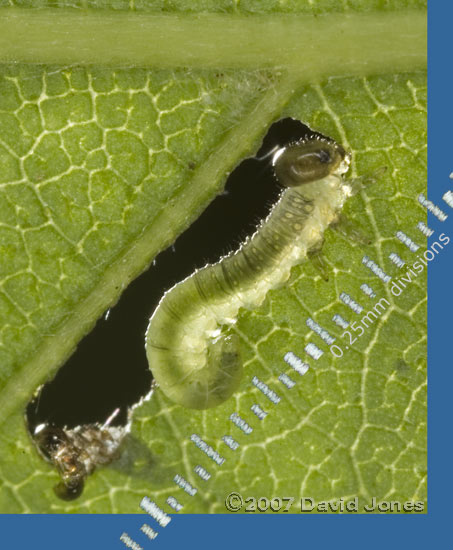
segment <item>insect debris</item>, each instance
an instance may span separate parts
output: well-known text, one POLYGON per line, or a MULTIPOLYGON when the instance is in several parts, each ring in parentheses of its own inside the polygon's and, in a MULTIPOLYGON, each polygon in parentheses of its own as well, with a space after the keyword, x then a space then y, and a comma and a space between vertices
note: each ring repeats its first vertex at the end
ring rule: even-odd
POLYGON ((86 478, 93 473, 97 466, 109 464, 119 455, 121 444, 129 430, 129 424, 125 426, 110 426, 112 421, 120 410, 116 409, 104 424, 86 424, 69 429, 59 427, 51 423, 42 423, 36 427, 32 436, 40 454, 49 462, 55 466, 62 479, 54 488, 55 494, 60 498, 67 501, 76 499, 82 494, 86 478))

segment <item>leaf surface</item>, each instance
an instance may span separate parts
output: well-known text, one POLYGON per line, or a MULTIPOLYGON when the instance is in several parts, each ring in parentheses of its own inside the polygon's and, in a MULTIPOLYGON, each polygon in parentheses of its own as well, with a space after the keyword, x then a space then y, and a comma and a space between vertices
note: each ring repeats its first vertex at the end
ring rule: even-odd
MULTIPOLYGON (((309 496, 319 501, 359 496, 361 505, 375 496, 381 500, 424 500, 426 496, 426 275, 422 272, 398 298, 361 263, 365 253, 395 278, 403 274, 388 257, 396 251, 410 268, 417 256, 394 237, 401 230, 423 247, 425 243, 415 226, 427 217, 415 197, 426 189, 426 78, 424 69, 389 67, 385 73, 335 76, 324 74, 307 83, 302 76, 280 68, 230 68, 226 59, 220 68, 121 68, 13 64, 0 65, 0 401, 3 423, 0 429, 0 510, 6 512, 136 512, 145 493, 169 512, 165 499, 172 494, 184 505, 184 512, 225 512, 224 497, 234 489, 249 497, 309 496), (295 268, 287 286, 270 292, 263 306, 252 312, 240 311, 237 327, 246 360, 245 373, 238 394, 216 409, 190 412, 167 401, 159 390, 136 410, 132 432, 120 459, 91 475, 81 499, 68 503, 56 499, 52 489, 58 474, 36 454, 25 430, 22 410, 39 384, 51 377, 106 308, 117 300, 123 288, 202 211, 220 189, 237 162, 256 151, 270 123, 288 115, 341 142, 353 155, 352 176, 370 175, 383 166, 389 168, 377 183, 347 202, 346 213, 372 237, 372 245, 364 248, 328 230, 324 250, 332 275, 326 284, 308 263, 295 268), (335 359, 321 339, 305 325, 311 316, 340 342, 342 330, 331 321, 336 312, 353 322, 355 314, 337 298, 345 291, 368 310, 376 303, 358 290, 365 281, 391 305, 342 358, 335 359), (289 349, 302 358, 307 342, 313 342, 326 352, 301 378, 282 359, 289 349), (219 452, 226 462, 219 468, 189 440, 194 432, 219 452), (250 383, 255 375, 283 398, 275 406, 250 383), (254 431, 246 436, 228 420, 233 411, 249 422, 254 431), (172 483, 177 473, 199 489, 193 498, 172 483), (192 470, 199 463, 213 474, 208 482, 201 481, 192 470), (277 378, 284 371, 297 383, 288 391, 277 378), (261 422, 249 409, 257 403, 269 414, 261 422), (241 444, 234 452, 220 438, 227 433, 241 444)), ((232 9, 229 3, 202 3, 208 11, 318 14, 338 11, 338 2, 240 2, 232 9)), ((348 13, 405 11, 405 2, 348 2, 348 13)), ((190 4, 177 4, 181 18, 190 4)), ((409 4, 423 13, 424 3, 409 4)), ((163 7, 156 1, 150 11, 163 7)))

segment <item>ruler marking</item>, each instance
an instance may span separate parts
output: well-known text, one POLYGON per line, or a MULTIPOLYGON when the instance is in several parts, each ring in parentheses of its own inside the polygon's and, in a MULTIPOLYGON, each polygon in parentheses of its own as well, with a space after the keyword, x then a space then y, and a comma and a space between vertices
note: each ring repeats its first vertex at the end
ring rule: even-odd
POLYGON ((254 404, 251 408, 252 412, 261 420, 263 420, 268 414, 268 412, 265 412, 258 404, 254 404))
POLYGON ((225 461, 225 459, 199 436, 195 433, 191 435, 190 439, 195 445, 199 449, 215 462, 220 467, 225 461))
POLYGON ((281 399, 274 391, 270 389, 268 385, 263 382, 255 376, 252 379, 253 386, 254 384, 272 403, 277 404, 279 403, 281 399))
POLYGON ((303 361, 296 355, 292 352, 287 352, 284 357, 284 361, 291 366, 292 369, 296 371, 299 375, 303 376, 309 369, 309 365, 303 361))

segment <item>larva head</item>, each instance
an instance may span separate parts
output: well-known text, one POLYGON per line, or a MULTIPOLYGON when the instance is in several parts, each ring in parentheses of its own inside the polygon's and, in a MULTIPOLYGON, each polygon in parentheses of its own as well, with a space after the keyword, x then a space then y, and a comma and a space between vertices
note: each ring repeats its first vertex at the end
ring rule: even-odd
POLYGON ((289 145, 276 152, 273 158, 273 162, 275 174, 282 186, 289 187, 295 187, 322 179, 332 174, 339 175, 344 173, 348 170, 350 159, 350 155, 338 144, 334 141, 315 137, 311 137, 289 145))

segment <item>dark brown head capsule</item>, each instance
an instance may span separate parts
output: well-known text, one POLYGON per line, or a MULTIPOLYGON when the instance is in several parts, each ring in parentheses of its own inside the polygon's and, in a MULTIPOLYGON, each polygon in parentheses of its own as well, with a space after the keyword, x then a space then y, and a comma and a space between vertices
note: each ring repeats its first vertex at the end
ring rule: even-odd
POLYGON ((315 137, 311 137, 290 145, 280 150, 274 155, 273 162, 275 174, 282 186, 289 187, 294 187, 313 182, 321 179, 331 174, 336 173, 340 174, 345 172, 349 163, 349 154, 338 144, 332 140, 328 140, 315 137))

